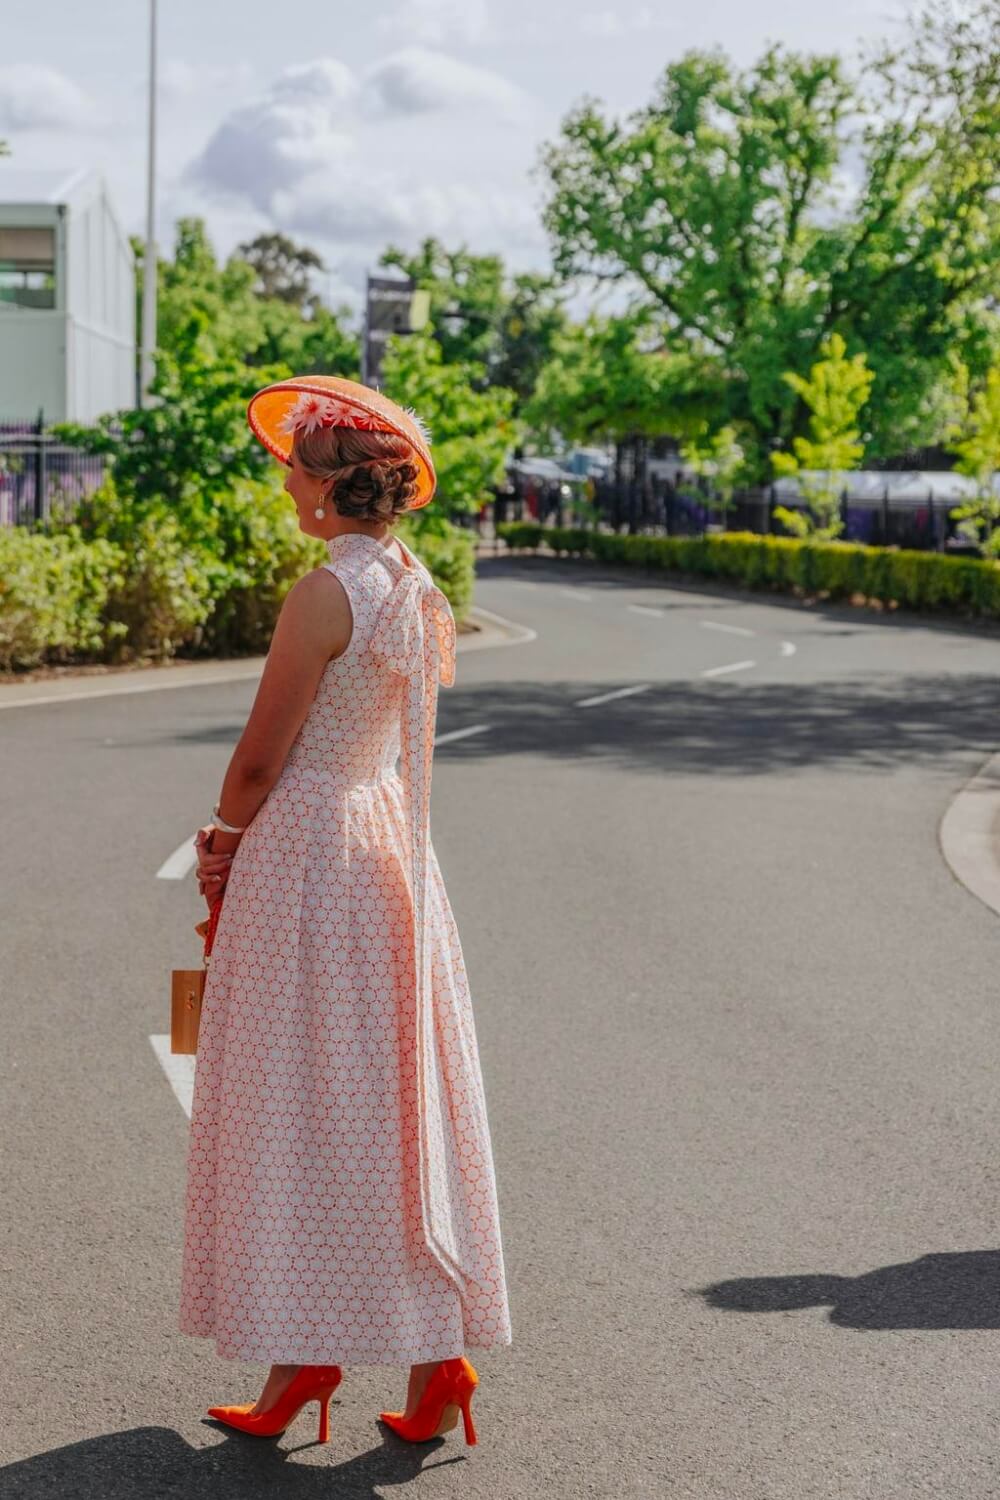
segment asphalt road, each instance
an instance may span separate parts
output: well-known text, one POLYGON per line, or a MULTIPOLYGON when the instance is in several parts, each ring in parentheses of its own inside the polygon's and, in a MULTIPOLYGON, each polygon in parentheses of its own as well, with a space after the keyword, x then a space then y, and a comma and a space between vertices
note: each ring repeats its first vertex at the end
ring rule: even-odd
POLYGON ((590 563, 518 558, 481 561, 477 601, 537 632, 524 644, 461 653, 456 687, 441 693, 432 826, 472 982, 496 1162, 515 1343, 478 1360, 477 1448, 457 1434, 418 1448, 381 1430, 375 1413, 403 1399, 404 1371, 350 1368, 331 1407, 332 1443, 315 1446, 315 1406, 272 1442, 231 1434, 203 1415, 208 1403, 255 1399, 264 1368, 217 1359, 211 1343, 175 1332, 187 1119, 149 1039, 167 1030, 169 969, 198 960, 192 925, 205 913, 193 881, 156 878, 164 861, 208 815, 254 694, 252 680, 12 709, 0 715, 3 1223, 0 1496, 17 1500, 372 1497, 407 1492, 468 1500, 682 1500, 984 1500, 1000 1492, 999 919, 958 884, 940 855, 937 827, 951 799, 1000 744, 999 638, 868 614, 669 587, 590 563))

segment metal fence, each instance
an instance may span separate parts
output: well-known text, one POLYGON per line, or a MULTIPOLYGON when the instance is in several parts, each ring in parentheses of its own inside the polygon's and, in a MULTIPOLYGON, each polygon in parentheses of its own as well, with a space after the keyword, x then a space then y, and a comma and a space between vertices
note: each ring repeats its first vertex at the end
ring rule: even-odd
POLYGON ((104 455, 91 454, 61 442, 47 430, 42 416, 36 422, 0 423, 0 525, 32 525, 49 517, 55 509, 71 509, 98 486, 105 474, 107 461, 104 455))
MULTIPOLYGON (((919 550, 976 552, 976 548, 958 535, 952 515, 957 501, 935 495, 901 497, 891 495, 888 486, 880 496, 852 496, 848 491, 841 497, 842 540, 919 550)), ((668 535, 700 535, 721 524, 721 513, 696 486, 678 487, 660 478, 651 478, 642 486, 608 480, 597 482, 595 500, 605 522, 617 531, 664 533, 668 535)), ((728 531, 748 531, 760 534, 789 534, 774 515, 775 505, 790 502, 777 495, 773 485, 759 489, 736 491, 726 513, 725 526, 728 531)))

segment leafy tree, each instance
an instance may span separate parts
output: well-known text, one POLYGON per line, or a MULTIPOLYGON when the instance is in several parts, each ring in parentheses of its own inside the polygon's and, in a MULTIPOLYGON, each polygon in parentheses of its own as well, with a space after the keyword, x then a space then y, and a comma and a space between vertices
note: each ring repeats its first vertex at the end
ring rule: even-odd
POLYGON ((508 281, 501 257, 494 255, 475 255, 464 248, 452 252, 431 237, 413 254, 389 246, 381 258, 382 266, 399 268, 417 287, 430 292, 430 321, 445 362, 481 365, 478 386, 501 385, 515 391, 519 402, 526 400, 566 318, 552 278, 534 272, 516 275, 508 281))
POLYGON ((568 325, 554 336, 550 358, 541 371, 523 416, 530 429, 546 440, 572 442, 610 441, 619 443, 636 433, 649 437, 684 432, 692 434, 706 423, 715 403, 723 398, 710 362, 690 350, 670 351, 651 347, 641 318, 603 318, 593 315, 582 324, 568 325))
POLYGON ((714 493, 712 501, 721 510, 721 524, 725 529, 728 510, 737 481, 745 467, 746 455, 733 425, 729 424, 711 432, 706 422, 697 434, 681 447, 681 456, 687 466, 696 473, 710 477, 714 493))
POLYGON ((383 389, 393 400, 414 409, 432 433, 432 453, 438 480, 438 498, 418 524, 431 530, 447 531, 447 515, 476 512, 488 501, 490 488, 502 481, 506 457, 516 441, 517 429, 512 419, 515 397, 512 391, 499 387, 480 389, 484 369, 475 362, 446 362, 439 342, 430 334, 418 333, 389 339, 383 364, 383 389))
POLYGON ((218 522, 212 498, 231 491, 236 481, 261 477, 274 463, 250 433, 245 416, 248 398, 258 386, 310 369, 354 375, 357 368, 357 344, 324 308, 309 319, 283 300, 264 301, 254 292, 255 272, 239 255, 219 266, 201 219, 183 217, 177 224, 174 257, 160 262, 158 273, 158 346, 151 402, 146 408, 105 415, 92 429, 65 424, 60 430, 72 443, 113 457, 116 491, 138 502, 166 506, 206 537, 212 537, 218 522))
POLYGON ((967 370, 962 381, 965 410, 961 421, 954 424, 950 434, 950 449, 957 455, 956 470, 976 480, 976 494, 950 513, 958 522, 958 533, 977 544, 985 557, 1000 557, 1000 501, 995 488, 995 477, 1000 468, 1000 366, 994 366, 988 371, 985 381, 979 389, 969 393, 967 370))
POLYGON ((994 298, 1000 288, 1000 208, 996 172, 1000 132, 1000 12, 992 0, 981 0, 963 20, 937 5, 926 10, 903 45, 879 50, 860 79, 851 79, 837 56, 795 54, 774 45, 748 70, 739 70, 720 52, 690 52, 664 70, 650 103, 623 121, 607 118, 596 100, 586 99, 567 116, 560 138, 542 151, 547 200, 544 214, 557 271, 565 279, 613 287, 660 327, 665 345, 711 358, 725 397, 717 421, 736 424, 745 436, 750 470, 763 475, 771 437, 786 441, 806 428, 810 412, 783 372, 805 372, 831 331, 865 349, 881 378, 867 415, 872 449, 882 454, 938 436, 923 425, 940 408, 934 395, 955 345, 978 374, 993 361, 1000 337, 994 298), (853 201, 843 201, 848 168, 859 177, 853 201))
POLYGON ((310 275, 312 271, 325 269, 322 259, 315 251, 308 247, 297 246, 290 238, 280 233, 259 234, 253 241, 239 244, 238 253, 253 269, 256 275, 254 290, 259 297, 287 302, 303 313, 319 306, 319 298, 312 289, 310 275))
POLYGON ((863 352, 846 359, 846 345, 839 333, 832 333, 821 348, 822 358, 813 365, 808 380, 794 372, 786 372, 785 379, 810 412, 808 437, 797 434, 793 440, 794 453, 776 452, 771 456, 775 474, 796 476, 808 509, 803 511, 777 506, 773 514, 795 535, 832 541, 844 528, 838 509, 843 472, 857 468, 864 451, 857 423, 874 379, 863 352))

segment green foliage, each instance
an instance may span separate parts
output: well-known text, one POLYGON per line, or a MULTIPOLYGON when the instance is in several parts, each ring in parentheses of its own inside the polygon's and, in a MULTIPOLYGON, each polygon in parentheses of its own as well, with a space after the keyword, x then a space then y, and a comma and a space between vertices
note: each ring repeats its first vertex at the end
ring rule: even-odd
POLYGON ((473 362, 445 362, 439 341, 429 334, 420 333, 389 339, 383 366, 383 390, 400 405, 412 407, 429 427, 433 441, 432 454, 438 478, 438 491, 421 526, 447 534, 447 516, 478 511, 488 499, 490 487, 502 481, 506 456, 518 436, 512 420, 515 393, 500 387, 478 388, 483 367, 473 362))
POLYGON ((868 398, 874 377, 863 352, 846 359, 846 344, 841 336, 834 332, 823 344, 820 358, 813 366, 808 378, 786 371, 785 379, 810 412, 808 436, 797 435, 793 440, 793 453, 777 452, 771 456, 776 475, 798 476, 800 490, 807 505, 806 511, 775 507, 775 516, 795 535, 830 541, 844 530, 839 511, 842 473, 857 469, 864 451, 858 426, 859 414, 868 398))
POLYGON ((723 527, 737 481, 746 466, 746 454, 733 425, 728 424, 712 432, 705 423, 696 435, 681 447, 681 458, 692 471, 711 478, 714 493, 709 503, 720 508, 723 527))
POLYGON ((254 290, 257 296, 266 299, 275 299, 291 304, 301 312, 320 305, 318 296, 312 291, 310 273, 314 270, 323 271, 325 267, 319 255, 309 247, 298 246, 282 233, 263 233, 238 247, 239 256, 252 267, 256 276, 254 290))
POLYGON ((795 594, 801 597, 840 600, 1000 621, 1000 562, 844 543, 817 542, 748 533, 730 533, 697 537, 669 537, 549 528, 532 523, 510 522, 499 525, 497 534, 512 548, 545 546, 589 555, 602 562, 629 565, 723 580, 740 586, 795 594))
POLYGON ((111 457, 117 492, 148 504, 165 502, 175 513, 183 529, 209 539, 216 524, 213 516, 220 498, 241 480, 261 478, 273 468, 273 461, 252 435, 246 422, 246 403, 256 387, 311 367, 350 375, 356 373, 357 344, 343 333, 335 317, 324 310, 307 320, 294 305, 279 299, 263 301, 254 294, 255 269, 238 255, 219 267, 201 219, 185 218, 178 222, 174 261, 161 263, 158 275, 158 349, 151 403, 145 408, 104 415, 92 429, 65 424, 56 430, 68 441, 111 457))
POLYGON ((412 255, 392 246, 382 256, 381 265, 400 269, 418 288, 430 292, 430 320, 445 363, 479 367, 472 383, 477 390, 496 385, 515 391, 519 403, 528 398, 558 332, 567 321, 552 279, 537 273, 517 274, 508 280, 501 257, 494 255, 475 255, 463 248, 451 252, 431 237, 412 255))
POLYGON ((648 436, 694 433, 707 424, 712 408, 722 397, 709 362, 690 350, 669 351, 649 347, 648 330, 640 319, 626 317, 606 318, 591 316, 583 324, 567 326, 554 336, 551 357, 540 372, 532 398, 523 413, 526 424, 542 441, 620 441, 636 431, 648 436))
POLYGON ((963 419, 954 423, 949 434, 951 451, 957 454, 956 469, 976 481, 977 493, 950 513, 958 522, 958 534, 976 543, 985 556, 1000 557, 1000 500, 994 487, 995 476, 1000 469, 1000 365, 990 368, 982 386, 970 394, 966 370, 961 380, 964 398, 963 419))
POLYGON ((666 348, 693 350, 713 363, 722 402, 713 423, 736 425, 746 440, 751 472, 764 476, 771 437, 787 442, 805 429, 809 411, 783 378, 786 371, 805 372, 831 331, 866 351, 880 378, 868 412, 869 446, 878 455, 940 438, 940 390, 954 346, 980 376, 1000 345, 1000 324, 994 300, 1000 287, 1000 197, 995 192, 1000 136, 1000 11, 991 0, 983 0, 960 19, 938 8, 926 14, 896 50, 885 48, 853 79, 836 56, 802 55, 771 46, 751 68, 739 70, 720 52, 690 52, 664 70, 649 104, 622 121, 608 116, 592 98, 572 110, 541 160, 548 193, 544 215, 557 271, 566 279, 620 287, 633 309, 655 323, 666 348), (847 159, 860 190, 849 202, 842 186, 847 159))
POLYGON ((122 554, 110 541, 85 542, 77 529, 52 537, 38 535, 23 526, 0 527, 0 670, 34 667, 44 660, 66 663, 81 654, 101 651, 114 634, 108 632, 103 615, 111 592, 123 583, 122 554))

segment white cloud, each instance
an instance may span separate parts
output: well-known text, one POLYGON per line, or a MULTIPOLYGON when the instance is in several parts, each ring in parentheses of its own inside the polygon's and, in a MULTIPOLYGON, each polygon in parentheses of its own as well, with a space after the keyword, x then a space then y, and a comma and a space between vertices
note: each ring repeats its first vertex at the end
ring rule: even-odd
POLYGON ((192 164, 188 175, 201 185, 247 199, 260 209, 268 211, 274 193, 322 167, 332 168, 355 151, 352 129, 358 85, 351 71, 334 59, 287 67, 263 97, 233 111, 216 130, 199 158, 192 164))
MULTIPOLYGON (((247 61, 217 64, 199 61, 194 63, 175 58, 165 61, 160 70, 160 84, 166 94, 178 98, 192 98, 209 93, 221 94, 245 89, 253 80, 253 69, 247 61)), ((146 85, 145 80, 141 86, 144 92, 146 85)))
POLYGON ((498 112, 503 115, 515 114, 526 106, 522 92, 496 72, 464 63, 446 54, 425 48, 411 47, 393 54, 370 69, 365 77, 364 90, 368 102, 390 114, 413 114, 456 110, 471 106, 498 112))
POLYGON ((331 242, 381 246, 390 241, 411 245, 428 235, 450 242, 469 240, 480 244, 537 245, 543 243, 536 213, 522 191, 458 182, 415 182, 405 173, 348 167, 333 179, 327 173, 301 182, 296 188, 276 193, 272 206, 276 220, 306 235, 313 234, 331 242))
POLYGON ((361 83, 340 61, 329 59, 287 67, 261 97, 232 111, 217 128, 201 154, 188 170, 187 177, 203 187, 246 198, 262 211, 269 211, 276 192, 287 193, 313 174, 341 192, 345 167, 356 190, 367 198, 366 174, 355 166, 362 134, 382 122, 387 127, 397 115, 447 115, 450 130, 454 130, 463 111, 481 126, 485 115, 505 119, 528 110, 521 93, 497 74, 465 65, 443 54, 414 48, 392 55, 368 71, 361 83))
POLYGON ((175 185, 177 212, 205 212, 192 198, 211 204, 212 219, 241 214, 241 237, 272 227, 316 245, 329 267, 328 290, 361 289, 364 267, 372 267, 389 241, 413 249, 427 236, 534 265, 545 260, 546 242, 526 175, 535 148, 537 120, 533 104, 497 74, 464 65, 446 55, 422 49, 407 49, 381 61, 359 77, 332 58, 285 69, 261 96, 230 111, 175 185), (258 217, 257 229, 244 231, 246 210, 258 217))
POLYGON ((102 116, 93 103, 81 89, 61 72, 43 65, 16 64, 0 67, 0 127, 11 130, 52 130, 86 128, 102 124, 102 116))
POLYGON ((585 35, 602 38, 617 38, 640 32, 667 27, 670 23, 657 17, 650 6, 644 5, 623 13, 610 8, 586 14, 581 18, 581 29, 585 35))
POLYGON ((457 43, 481 43, 490 37, 490 23, 486 0, 403 0, 393 12, 379 21, 379 29, 385 36, 409 38, 432 45, 445 45, 457 43))

